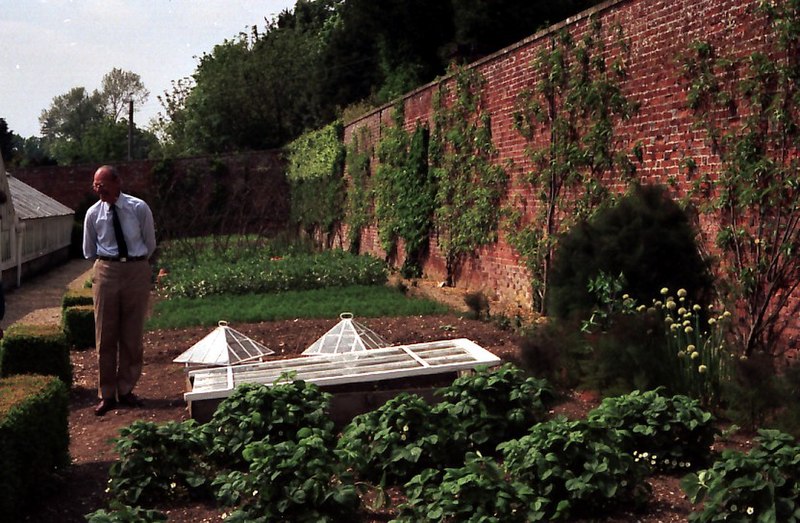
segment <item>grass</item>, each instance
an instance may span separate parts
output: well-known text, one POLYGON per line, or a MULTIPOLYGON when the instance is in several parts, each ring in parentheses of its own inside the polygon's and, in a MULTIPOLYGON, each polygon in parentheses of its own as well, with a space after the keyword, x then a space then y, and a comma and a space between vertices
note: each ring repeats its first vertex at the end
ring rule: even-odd
POLYGON ((153 313, 146 326, 147 330, 167 329, 194 326, 215 326, 221 320, 238 323, 250 323, 301 318, 323 318, 337 319, 342 312, 351 312, 356 318, 365 317, 428 315, 450 312, 449 307, 437 302, 420 298, 410 298, 397 289, 383 285, 355 286, 333 287, 303 291, 288 291, 277 293, 234 295, 213 295, 198 299, 174 298, 156 303, 153 313))

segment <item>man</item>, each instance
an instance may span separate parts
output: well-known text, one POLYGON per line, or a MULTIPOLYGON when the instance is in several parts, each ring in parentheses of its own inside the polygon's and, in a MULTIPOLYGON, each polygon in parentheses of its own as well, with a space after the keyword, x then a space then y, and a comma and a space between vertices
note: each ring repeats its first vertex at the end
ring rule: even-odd
POLYGON ((121 179, 115 167, 106 165, 98 168, 94 175, 92 188, 100 200, 88 209, 84 223, 83 251, 86 258, 95 260, 93 283, 94 310, 99 372, 98 387, 99 403, 95 408, 95 414, 100 417, 121 404, 132 407, 141 406, 141 402, 133 392, 142 371, 143 357, 143 332, 151 286, 151 270, 148 260, 156 248, 153 216, 149 206, 142 200, 121 192, 121 179))

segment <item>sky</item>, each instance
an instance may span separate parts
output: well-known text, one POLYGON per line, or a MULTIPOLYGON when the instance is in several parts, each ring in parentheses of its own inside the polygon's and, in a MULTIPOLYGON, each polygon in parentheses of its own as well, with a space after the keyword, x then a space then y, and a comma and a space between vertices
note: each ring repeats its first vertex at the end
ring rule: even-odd
POLYGON ((210 54, 214 46, 243 32, 248 33, 253 25, 261 29, 280 12, 294 7, 294 0, 0 0, 0 117, 5 119, 11 131, 25 138, 40 135, 39 117, 42 111, 49 108, 55 97, 65 94, 75 87, 84 87, 89 92, 100 89, 103 76, 115 68, 139 74, 144 85, 150 92, 148 100, 140 107, 135 107, 134 122, 144 128, 162 109, 157 97, 172 90, 172 82, 190 76, 204 54, 210 54))

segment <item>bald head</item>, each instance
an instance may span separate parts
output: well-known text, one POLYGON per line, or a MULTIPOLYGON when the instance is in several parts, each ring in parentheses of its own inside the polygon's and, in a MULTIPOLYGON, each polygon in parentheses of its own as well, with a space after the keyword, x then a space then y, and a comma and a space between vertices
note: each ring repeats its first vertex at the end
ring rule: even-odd
POLYGON ((121 188, 121 179, 115 167, 108 165, 103 165, 96 170, 93 180, 93 189, 100 199, 105 202, 112 204, 116 201, 119 196, 121 188))

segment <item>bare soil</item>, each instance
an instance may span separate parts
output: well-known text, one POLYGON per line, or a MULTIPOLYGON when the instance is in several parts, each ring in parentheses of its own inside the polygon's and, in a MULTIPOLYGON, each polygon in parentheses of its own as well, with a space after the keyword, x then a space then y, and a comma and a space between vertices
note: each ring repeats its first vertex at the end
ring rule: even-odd
MULTIPOLYGON (((74 384, 70 394, 70 412, 69 419, 71 464, 42 489, 41 503, 31 508, 25 522, 83 522, 85 514, 107 506, 109 500, 106 488, 109 467, 116 458, 112 440, 119 435, 119 430, 137 420, 160 422, 188 419, 189 415, 182 395, 185 390, 185 373, 183 367, 171 361, 211 331, 208 327, 147 332, 145 338, 145 364, 143 376, 135 392, 146 402, 143 408, 121 408, 97 418, 92 410, 96 404, 96 360, 94 350, 72 351, 74 384)), ((519 361, 518 337, 490 322, 467 319, 462 312, 426 317, 357 319, 391 342, 410 343, 453 338, 468 338, 507 361, 519 361)), ((230 326, 266 345, 284 357, 300 353, 337 322, 339 318, 331 320, 295 320, 230 326)), ((652 500, 644 513, 623 512, 607 521, 620 523, 634 521, 645 523, 686 521, 690 508, 679 487, 679 477, 657 476, 649 480, 653 489, 652 500)), ((188 523, 222 521, 222 511, 211 504, 176 500, 172 505, 155 507, 167 513, 170 522, 188 523)), ((597 405, 597 398, 590 393, 568 391, 553 411, 575 419, 597 405)), ((436 283, 417 283, 412 291, 434 296, 458 309, 464 309, 463 294, 449 288, 439 292, 436 283)), ((52 321, 52 314, 28 312, 25 316, 32 321, 52 321)), ((85 275, 80 272, 70 284, 81 284, 85 275)), ((373 521, 389 519, 389 513, 373 521)))

